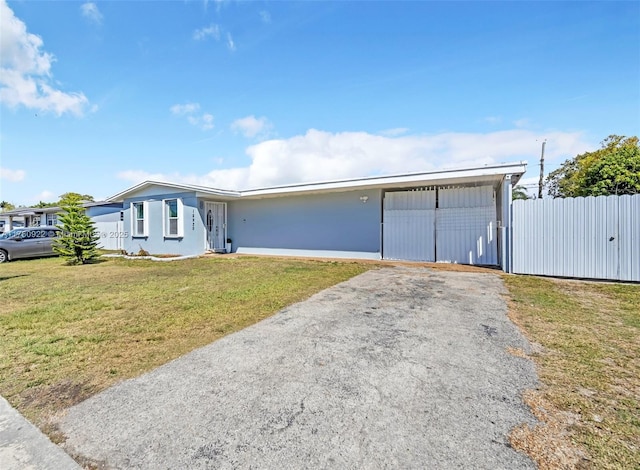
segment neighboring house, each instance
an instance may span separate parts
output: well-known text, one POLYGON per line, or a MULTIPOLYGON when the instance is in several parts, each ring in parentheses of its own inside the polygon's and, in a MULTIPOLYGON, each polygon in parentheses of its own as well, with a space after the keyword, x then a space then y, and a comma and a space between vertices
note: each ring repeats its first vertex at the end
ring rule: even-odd
MULTIPOLYGON (((108 201, 101 201, 97 202, 87 202, 83 204, 86 213, 95 224, 96 228, 100 235, 99 247, 106 249, 122 249, 122 204, 108 201)), ((0 213, 0 222, 5 232, 17 227, 28 227, 44 225, 50 225, 54 226, 58 224, 58 216, 63 210, 59 207, 36 208, 20 208, 0 213)))
POLYGON ((136 253, 142 249, 153 254, 199 255, 207 251, 307 256, 413 260, 508 266, 511 211, 511 190, 526 170, 526 162, 462 169, 292 185, 242 191, 222 190, 200 186, 149 181, 134 186, 108 199, 110 203, 123 204, 123 250, 136 253))

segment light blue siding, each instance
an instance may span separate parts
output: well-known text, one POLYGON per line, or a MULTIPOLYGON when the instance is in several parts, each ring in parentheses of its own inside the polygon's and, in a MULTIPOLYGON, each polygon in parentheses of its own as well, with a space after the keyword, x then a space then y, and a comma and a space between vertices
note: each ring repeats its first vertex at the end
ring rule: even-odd
POLYGON ((85 211, 86 215, 90 217, 92 221, 97 223, 102 222, 116 222, 120 221, 120 213, 123 207, 119 204, 115 205, 107 205, 88 207, 85 211))
POLYGON ((381 191, 377 189, 367 190, 241 200, 233 201, 228 204, 228 237, 233 240, 233 251, 256 253, 271 253, 286 254, 288 249, 293 254, 320 252, 347 252, 365 257, 380 253, 381 205, 381 191), (360 198, 367 195, 368 199, 364 204, 360 198))
POLYGON ((123 249, 130 253, 137 253, 142 249, 152 254, 165 254, 198 255, 205 252, 205 236, 202 216, 195 193, 172 193, 141 196, 124 201, 124 212, 123 229, 128 235, 123 244, 123 249), (165 237, 163 231, 163 200, 181 198, 183 205, 183 219, 179 222, 183 224, 183 237, 177 238, 165 237), (148 203, 148 210, 145 216, 148 220, 148 233, 146 237, 133 237, 131 222, 131 203, 144 201, 148 203))

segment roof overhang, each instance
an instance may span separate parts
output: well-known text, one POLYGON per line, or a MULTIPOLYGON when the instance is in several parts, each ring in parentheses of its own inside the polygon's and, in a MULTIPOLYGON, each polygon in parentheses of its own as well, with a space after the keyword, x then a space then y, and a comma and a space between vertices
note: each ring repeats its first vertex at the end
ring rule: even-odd
POLYGON ((203 186, 184 184, 148 180, 129 188, 107 199, 108 202, 122 202, 126 199, 147 188, 153 186, 163 187, 171 191, 182 191, 195 192, 198 197, 212 197, 224 199, 234 199, 240 196, 239 191, 218 190, 220 189, 210 188, 203 186))
POLYGON ((362 190, 375 188, 388 189, 396 189, 423 186, 446 185, 483 185, 487 184, 496 185, 502 182, 506 175, 511 175, 514 186, 526 170, 527 162, 519 162, 462 169, 448 169, 388 176, 379 176, 310 183, 304 183, 239 191, 223 190, 201 186, 154 181, 146 181, 131 187, 107 199, 108 202, 121 202, 141 191, 152 186, 158 186, 173 192, 180 191, 194 192, 198 198, 214 198, 218 200, 234 200, 248 198, 253 199, 291 195, 362 190))
POLYGON ((511 175, 513 185, 517 183, 526 170, 527 162, 521 162, 464 169, 456 169, 438 170, 430 172, 412 173, 402 175, 371 177, 325 182, 298 184, 242 191, 241 198, 253 198, 276 197, 286 195, 372 189, 372 188, 391 189, 397 189, 422 186, 449 185, 471 185, 475 186, 488 184, 496 185, 502 182, 506 175, 511 175))

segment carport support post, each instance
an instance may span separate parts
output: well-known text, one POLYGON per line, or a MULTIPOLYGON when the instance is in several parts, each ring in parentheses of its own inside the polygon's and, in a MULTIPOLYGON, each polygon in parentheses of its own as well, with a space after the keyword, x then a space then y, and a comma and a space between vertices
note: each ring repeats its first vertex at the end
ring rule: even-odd
POLYGON ((501 245, 502 249, 501 258, 501 266, 503 271, 508 273, 512 272, 511 259, 511 233, 512 211, 512 175, 505 175, 502 185, 502 195, 501 234, 501 245))

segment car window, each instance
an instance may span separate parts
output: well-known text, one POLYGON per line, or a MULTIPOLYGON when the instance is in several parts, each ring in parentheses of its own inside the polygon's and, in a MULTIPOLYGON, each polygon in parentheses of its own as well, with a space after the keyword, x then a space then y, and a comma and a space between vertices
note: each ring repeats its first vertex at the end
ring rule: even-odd
POLYGON ((15 229, 0 235, 0 239, 8 239, 13 237, 19 233, 21 232, 21 230, 17 230, 15 229))

